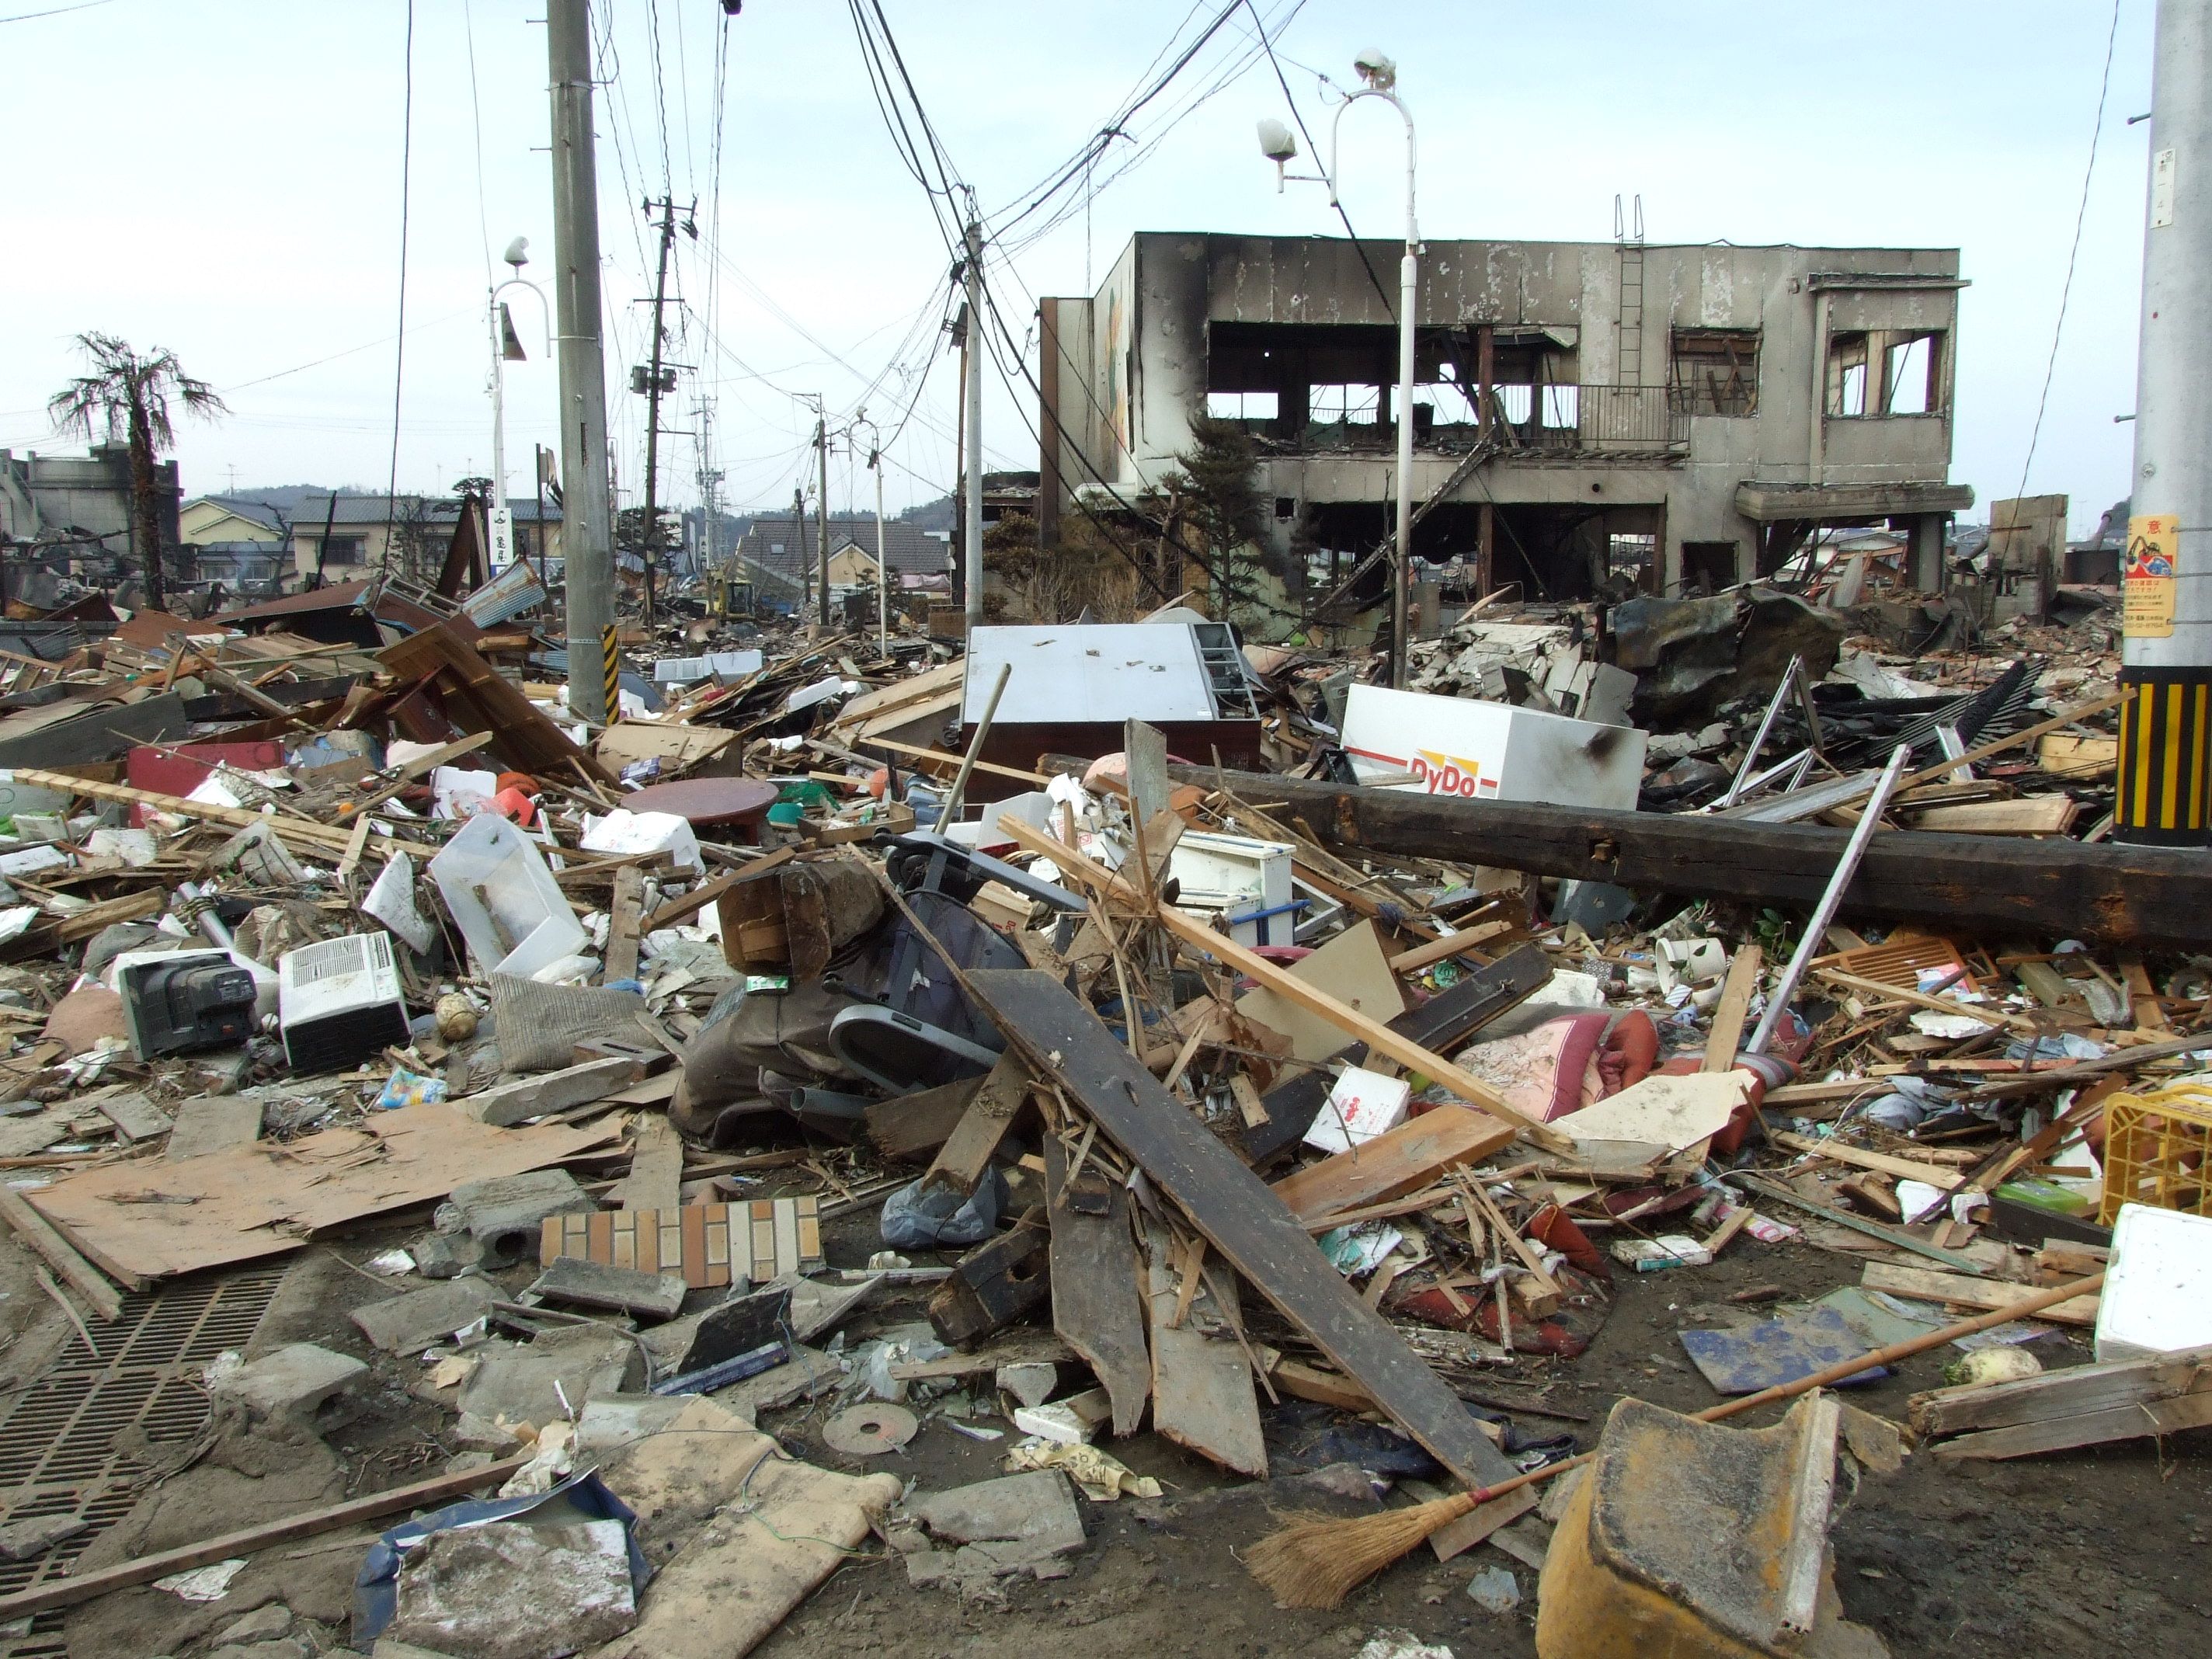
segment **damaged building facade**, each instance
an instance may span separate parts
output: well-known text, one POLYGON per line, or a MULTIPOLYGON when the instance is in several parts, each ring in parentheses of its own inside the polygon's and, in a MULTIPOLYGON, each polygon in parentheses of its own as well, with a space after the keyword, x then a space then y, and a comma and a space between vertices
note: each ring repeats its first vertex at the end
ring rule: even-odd
MULTIPOLYGON (((1417 558, 1437 565, 1458 560, 1480 590, 1518 581, 1529 598, 1584 598, 1609 585, 1656 593, 1717 588, 1776 568, 1820 528, 1884 524, 1909 536, 1912 584, 1939 588, 1945 527, 1973 493, 1949 482, 1960 263, 1957 250, 1435 240, 1421 258, 1413 409, 1417 558)), ((1042 300, 1041 518, 1048 546, 1068 513, 1115 514, 1156 494, 1202 411, 1241 423, 1261 450, 1260 488, 1272 501, 1276 557, 1293 589, 1342 573, 1389 536, 1395 495, 1398 329, 1391 274, 1398 246, 1334 239, 1144 232, 1133 238, 1094 296, 1042 300)), ((1359 596, 1379 597, 1386 578, 1376 568, 1359 596)))

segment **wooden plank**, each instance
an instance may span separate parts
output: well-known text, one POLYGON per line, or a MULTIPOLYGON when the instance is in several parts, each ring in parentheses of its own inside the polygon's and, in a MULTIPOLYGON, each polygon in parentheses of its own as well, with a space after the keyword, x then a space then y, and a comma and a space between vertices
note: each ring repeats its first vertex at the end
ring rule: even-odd
POLYGON ((645 872, 636 865, 626 865, 616 872, 609 912, 610 924, 603 978, 606 984, 637 978, 644 893, 645 872))
POLYGON ((1514 922, 1499 920, 1481 922, 1459 930, 1389 958, 1391 971, 1402 975, 1414 972, 1449 957, 1462 954, 1514 929, 1514 922))
POLYGON ((1267 1376, 1282 1394, 1328 1406, 1348 1413, 1362 1414, 1380 1409, 1372 1397, 1355 1382, 1336 1373, 1288 1358, 1279 1358, 1268 1370, 1267 1376))
MULTIPOLYGON (((1431 795, 1234 771, 1222 775, 1229 791, 1283 803, 1339 851, 1443 859, 1616 884, 1635 890, 1748 901, 1804 912, 1816 905, 1835 870, 1849 831, 1811 824, 1765 824, 1688 814, 1660 814, 1431 795)), ((1843 915, 1891 918, 1995 937, 2081 937, 2155 950, 2212 946, 2212 865, 2184 848, 1997 838, 1911 830, 1875 836, 1844 897, 1843 915)), ((1170 766, 1171 776, 1209 787, 1217 780, 1212 768, 1170 766)))
POLYGON ((1741 945, 1732 957, 1721 997, 1711 1019, 1702 1070, 1708 1073, 1727 1072, 1735 1066, 1750 1002, 1756 990, 1763 963, 1762 948, 1754 942, 1741 945))
POLYGON ((939 1148, 923 1179, 924 1189, 958 1194, 963 1200, 975 1193, 1004 1139, 1027 1101, 1030 1073, 1017 1056, 1002 1055, 975 1091, 949 1137, 939 1148))
MULTIPOLYGON (((1468 1103, 1516 1123, 1531 1141, 1564 1155, 1575 1150, 1571 1139, 1520 1112, 1492 1087, 1454 1063, 1407 1039, 1379 1019, 1345 1004, 1173 906, 1160 905, 1157 912, 1161 924, 1177 938, 1222 962, 1278 995, 1444 1088, 1468 1103)), ((1027 850, 1052 857, 1061 870, 1102 893, 1110 893, 1127 902, 1141 902, 1135 892, 1115 875, 1025 825, 1010 823, 1006 827, 1027 850)))
POLYGON ((1143 1268, 1133 1234, 1127 1194, 1120 1183, 1092 1174, 1079 1206, 1066 1193, 1068 1154, 1056 1136, 1048 1133, 1042 1145, 1050 1219, 1051 1299, 1054 1330, 1094 1371, 1112 1404, 1114 1435, 1127 1436, 1140 1427, 1151 1393, 1152 1365, 1146 1341, 1147 1303, 1139 1284, 1143 1268))
POLYGON ((2212 1394, 2198 1393, 2028 1425, 1973 1433, 1936 1444, 1936 1455, 1947 1459, 2002 1459, 2127 1439, 2161 1436, 2212 1424, 2212 1394))
POLYGON ((2056 794, 2004 801, 1980 801, 1937 806, 1908 814, 1915 829, 1932 832, 1953 832, 1989 835, 2060 835, 2070 828, 2080 810, 2078 804, 2064 794, 2056 794))
POLYGON ((1948 1015, 1963 1015, 1991 1027, 2011 1029, 2033 1037, 2039 1031, 2035 1023, 2025 1017, 2008 1014, 1995 1009, 1922 993, 1915 989, 1889 984, 1831 969, 1814 970, 1822 979, 1879 999, 1901 1002, 1948 1015))
POLYGON ((1998 1383, 1936 1389, 1913 1395, 1909 1403, 1910 1424, 1916 1434, 1936 1436, 2040 1423, 2212 1390, 2212 1346, 2143 1358, 2092 1364, 1998 1383))
POLYGON ((485 1488, 496 1489, 530 1461, 520 1455, 459 1473, 452 1473, 249 1527, 100 1570, 46 1582, 0 1599, 0 1620, 11 1621, 47 1610, 76 1605, 117 1590, 301 1539, 441 1503, 485 1488))
POLYGON ((1395 1330, 1359 1299, 1281 1202, 1117 1043, 1096 1016, 1049 976, 1034 969, 970 971, 967 980, 998 1028, 1041 1075, 1050 1075, 1184 1212, 1212 1248, 1305 1334, 1338 1369, 1365 1387, 1387 1413, 1461 1480, 1481 1485, 1511 1478, 1513 1468, 1479 1431, 1455 1395, 1408 1348, 1395 1330))
POLYGON ((626 1210, 674 1210, 681 1205, 684 1150, 681 1137, 664 1115, 645 1112, 633 1119, 634 1152, 629 1174, 613 1190, 618 1204, 626 1210))
POLYGON ((1514 1125, 1480 1112, 1445 1105, 1409 1119, 1376 1138, 1299 1170, 1272 1184, 1270 1190, 1303 1222, 1399 1197, 1428 1184, 1439 1171, 1452 1164, 1475 1163, 1511 1142, 1519 1133, 1514 1125))
POLYGON ((281 1146, 260 1142, 176 1163, 136 1161, 73 1173, 28 1196, 28 1201, 96 1266, 133 1287, 169 1275, 281 1255, 301 1248, 319 1231, 377 1214, 443 1200, 457 1184, 542 1168, 612 1141, 612 1127, 502 1129, 483 1126, 441 1102, 374 1115, 358 1125, 325 1130, 281 1146))
POLYGON ((1210 1307, 1211 1291, 1194 1260, 1178 1275, 1169 1230, 1158 1220, 1149 1223, 1146 1261, 1152 1358, 1152 1421, 1154 1431, 1166 1439, 1227 1468, 1262 1479, 1267 1469, 1252 1371, 1237 1342, 1208 1335, 1206 1328, 1225 1325, 1225 1316, 1210 1307), (1209 1298, 1201 1321, 1196 1297, 1202 1293, 1209 1298))
POLYGON ((645 923, 642 930, 647 933, 686 922, 735 886, 764 874, 795 858, 796 849, 787 846, 719 875, 661 905, 645 923))
POLYGON ((957 1127, 983 1079, 978 1076, 872 1104, 866 1110, 867 1135, 880 1153, 893 1161, 920 1162, 933 1157, 957 1127))
POLYGON ((93 1103, 114 1126, 125 1140, 135 1142, 155 1139, 172 1133, 173 1121, 153 1104, 144 1094, 133 1091, 125 1091, 97 1098, 93 1103))
MULTIPOLYGON (((1862 1278, 1862 1288, 1917 1299, 1988 1311, 2002 1311, 2035 1295, 2041 1287, 1983 1279, 1878 1261, 1866 1263, 1862 1278)), ((2094 1325, 2100 1300, 2097 1297, 2080 1297, 2045 1308, 2033 1316, 2050 1322, 2087 1327, 2094 1325)))
MULTIPOLYGON (((122 1301, 117 1290, 75 1249, 15 1189, 0 1185, 0 1218, 4 1218, 22 1242, 33 1248, 82 1297, 101 1319, 111 1322, 120 1316, 122 1301)), ((132 1284, 132 1289, 143 1289, 143 1284, 132 1284)))
POLYGON ((1972 1259, 1934 1244, 1899 1227, 1867 1219, 1849 1211, 1809 1199, 1787 1185, 1745 1170, 1731 1171, 1729 1178, 1756 1193, 1841 1227, 1871 1237, 1892 1247, 1923 1256, 1968 1273, 1978 1273, 1982 1268, 1972 1259))
POLYGON ((263 1108, 260 1101, 237 1096, 201 1096, 181 1102, 164 1155, 168 1161, 179 1161, 253 1143, 259 1137, 263 1121, 263 1108))
POLYGON ((1770 1135, 1776 1143, 1790 1149, 1900 1178, 1918 1181, 1948 1192, 1960 1186, 1966 1178, 1959 1170, 1927 1164, 1909 1158, 1885 1154, 1831 1139, 1822 1139, 1777 1130, 1770 1135))
POLYGON ((558 777, 571 768, 589 781, 614 788, 617 776, 588 751, 578 747, 551 718, 538 708, 520 688, 502 677, 447 623, 439 623, 402 639, 376 653, 388 670, 407 680, 433 679, 434 694, 447 718, 459 728, 495 732, 494 747, 514 768, 544 777, 558 777))

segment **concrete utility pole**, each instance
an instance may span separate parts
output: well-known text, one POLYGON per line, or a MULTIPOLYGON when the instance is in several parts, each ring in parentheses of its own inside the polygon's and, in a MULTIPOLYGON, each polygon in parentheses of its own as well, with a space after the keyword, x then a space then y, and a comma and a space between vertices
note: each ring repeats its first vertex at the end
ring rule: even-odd
POLYGON ((794 484, 793 501, 793 534, 792 545, 802 586, 801 603, 799 608, 799 615, 804 617, 808 587, 811 587, 811 573, 805 556, 803 490, 794 484))
POLYGON ((614 566, 608 479, 588 0, 547 0, 550 91, 567 621, 570 713, 586 722, 603 725, 608 720, 614 640, 614 566))
POLYGON ((968 315, 965 356, 965 414, 966 489, 964 502, 965 627, 970 631, 981 623, 983 617, 983 561, 982 527, 983 455, 981 435, 982 297, 981 270, 982 239, 979 223, 971 216, 966 233, 965 288, 968 315))
POLYGON ((2160 0, 2157 8, 2132 490, 2124 576, 2123 712, 2114 838, 2136 843, 2204 847, 2212 840, 2212 0, 2160 0))
MULTIPOLYGON (((656 283, 653 302, 653 334, 647 392, 648 404, 644 485, 641 557, 644 568, 644 620, 649 627, 654 617, 654 569, 659 542, 658 503, 657 500, 659 414, 663 390, 664 311, 666 301, 667 275, 675 227, 672 201, 665 198, 657 205, 661 215, 656 283)), ((648 217, 656 209, 649 200, 642 205, 648 217)))
POLYGON ((826 629, 830 621, 830 536, 828 522, 828 440, 825 407, 818 417, 815 440, 818 465, 817 545, 817 621, 826 629))

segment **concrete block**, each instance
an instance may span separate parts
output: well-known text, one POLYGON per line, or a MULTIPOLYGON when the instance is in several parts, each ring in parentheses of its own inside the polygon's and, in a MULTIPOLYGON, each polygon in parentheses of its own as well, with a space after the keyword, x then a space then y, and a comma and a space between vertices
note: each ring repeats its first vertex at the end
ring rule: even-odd
POLYGON ((915 1495, 906 1506, 937 1537, 963 1543, 1010 1541, 1039 1544, 1050 1553, 1080 1549, 1086 1540, 1082 1521, 1066 1479, 1055 1470, 1037 1470, 986 1481, 943 1492, 915 1495))
POLYGON ((270 1602, 234 1620, 217 1632, 215 1640, 219 1644, 254 1643, 282 1638, 289 1633, 293 1622, 292 1612, 281 1602, 270 1602))
POLYGON ((588 1400, 633 1388, 643 1380, 643 1364, 635 1346, 624 1335, 597 1326, 565 1328, 542 1333, 526 1346, 489 1353, 463 1385, 459 1402, 461 1412, 489 1421, 543 1425, 581 1412, 588 1400))
POLYGON ((664 1322, 679 1313, 688 1287, 681 1272, 649 1273, 599 1263, 580 1257, 562 1256, 547 1265, 529 1289, 532 1294, 555 1303, 628 1312, 664 1322))
POLYGON ((379 1349, 392 1353, 416 1353, 448 1339, 453 1334, 486 1315, 497 1294, 496 1288, 483 1279, 466 1277, 364 1305, 349 1314, 353 1323, 379 1349))
POLYGON ((214 1384, 210 1392, 214 1401, 237 1401, 256 1420, 286 1419, 309 1421, 368 1372, 364 1363, 309 1343, 295 1343, 278 1349, 240 1368, 214 1384))
POLYGON ((537 1255, 543 1219, 558 1214, 595 1211, 596 1204, 566 1170, 548 1170, 462 1184, 435 1211, 433 1223, 440 1234, 470 1236, 488 1252, 491 1263, 509 1263, 537 1255))
POLYGON ((690 1397, 614 1395, 594 1399, 580 1412, 575 1443, 579 1455, 596 1459, 626 1444, 659 1432, 669 1426, 692 1402, 690 1397))
POLYGON ((452 1103, 471 1118, 492 1127, 510 1127, 532 1118, 592 1103, 635 1081, 641 1070, 636 1061, 627 1057, 616 1057, 574 1066, 537 1076, 518 1079, 455 1101, 452 1103))
POLYGON ((33 1559, 56 1545, 85 1531, 90 1523, 82 1517, 70 1515, 53 1515, 10 1522, 0 1528, 0 1559, 13 1562, 33 1559))

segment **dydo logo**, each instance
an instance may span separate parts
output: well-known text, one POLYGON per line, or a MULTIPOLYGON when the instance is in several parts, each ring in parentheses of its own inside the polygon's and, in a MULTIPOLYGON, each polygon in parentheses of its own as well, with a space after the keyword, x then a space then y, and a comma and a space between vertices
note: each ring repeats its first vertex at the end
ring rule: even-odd
POLYGON ((1475 797, 1480 779, 1480 763, 1463 757, 1451 757, 1439 751, 1419 750, 1407 769, 1431 793, 1475 797))

